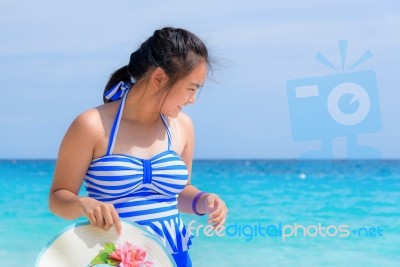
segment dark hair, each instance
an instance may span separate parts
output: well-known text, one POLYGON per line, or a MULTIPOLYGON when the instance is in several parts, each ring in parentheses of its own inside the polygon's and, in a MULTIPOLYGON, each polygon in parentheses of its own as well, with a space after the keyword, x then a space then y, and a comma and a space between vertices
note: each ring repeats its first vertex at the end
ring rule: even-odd
MULTIPOLYGON (((138 50, 131 54, 129 64, 122 67, 113 73, 104 90, 104 93, 120 81, 131 82, 131 76, 137 82, 144 80, 152 70, 158 67, 162 68, 168 76, 169 80, 167 84, 160 93, 167 93, 176 82, 190 74, 201 61, 205 61, 210 68, 210 61, 207 49, 203 42, 194 34, 186 30, 179 28, 165 27, 154 32, 152 36, 142 43, 138 50)), ((103 96, 103 100, 106 104, 107 101, 103 96)))

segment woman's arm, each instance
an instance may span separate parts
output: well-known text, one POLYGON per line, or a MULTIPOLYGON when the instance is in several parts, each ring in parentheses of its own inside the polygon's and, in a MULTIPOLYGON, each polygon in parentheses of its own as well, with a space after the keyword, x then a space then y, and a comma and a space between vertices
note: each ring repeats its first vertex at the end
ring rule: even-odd
MULTIPOLYGON (((186 140, 185 146, 181 156, 187 167, 189 175, 187 184, 178 197, 178 209, 183 212, 188 213, 193 213, 192 204, 197 194, 201 192, 200 190, 191 184, 191 176, 194 146, 194 129, 192 121, 188 116, 183 114, 182 119, 182 134, 185 136, 186 140)), ((194 208, 200 214, 204 214, 209 213, 209 223, 213 224, 215 228, 223 224, 224 224, 228 210, 223 200, 219 198, 216 194, 207 193, 200 196, 194 208)))
POLYGON ((69 128, 61 144, 59 151, 54 174, 53 181, 50 191, 49 204, 50 210, 55 214, 63 218, 70 219, 75 219, 81 216, 87 216, 92 225, 108 230, 115 222, 119 231, 119 220, 118 215, 112 204, 103 203, 88 197, 78 197, 79 190, 91 161, 93 157, 94 148, 102 133, 98 124, 101 122, 97 110, 89 110, 76 118, 69 128))

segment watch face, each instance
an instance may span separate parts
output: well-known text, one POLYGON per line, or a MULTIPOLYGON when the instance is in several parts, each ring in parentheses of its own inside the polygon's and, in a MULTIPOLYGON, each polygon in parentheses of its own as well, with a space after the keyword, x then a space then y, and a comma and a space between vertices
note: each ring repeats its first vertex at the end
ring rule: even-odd
POLYGON ((338 123, 344 125, 355 125, 363 121, 367 116, 370 110, 370 99, 368 94, 363 87, 355 83, 347 82, 340 84, 333 88, 328 97, 327 102, 328 111, 332 118, 338 123))

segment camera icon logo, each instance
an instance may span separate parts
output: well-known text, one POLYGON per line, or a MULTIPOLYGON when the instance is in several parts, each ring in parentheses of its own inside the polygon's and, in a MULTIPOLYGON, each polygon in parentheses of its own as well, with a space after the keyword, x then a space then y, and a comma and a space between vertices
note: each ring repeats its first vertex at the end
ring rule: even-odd
MULTIPOLYGON (((302 157, 308 158, 333 158, 333 139, 339 137, 346 137, 346 156, 353 158, 380 158, 380 153, 376 148, 357 145, 358 135, 382 131, 377 83, 375 71, 371 70, 354 72, 345 72, 329 75, 289 80, 286 84, 291 122, 293 139, 299 141, 321 140, 321 150, 305 152, 302 157)), ((339 41, 342 61, 342 70, 344 70, 345 56, 348 41, 339 41)), ((350 70, 371 57, 372 53, 368 50, 348 69, 350 70)), ((320 62, 336 70, 335 66, 319 52, 315 58, 320 62)))
POLYGON ((328 102, 327 100, 329 114, 337 123, 345 125, 356 125, 362 122, 366 118, 369 113, 370 109, 370 101, 368 93, 360 85, 353 82, 345 82, 347 83, 342 83, 333 88, 328 97, 328 102), (341 99, 343 99, 348 95, 345 106, 341 105, 341 99), (356 106, 355 111, 345 111, 351 109, 352 110, 351 106, 356 106))

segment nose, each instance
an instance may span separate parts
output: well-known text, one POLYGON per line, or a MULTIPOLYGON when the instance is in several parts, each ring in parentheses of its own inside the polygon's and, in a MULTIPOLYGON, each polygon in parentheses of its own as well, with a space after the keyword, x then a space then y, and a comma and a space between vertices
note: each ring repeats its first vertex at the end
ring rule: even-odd
POLYGON ((193 104, 195 101, 195 96, 194 95, 188 98, 188 104, 193 104))

